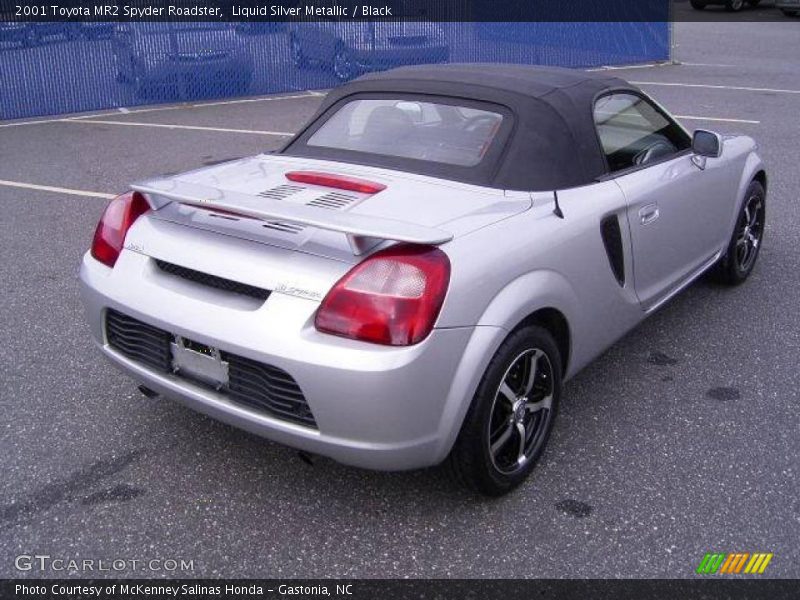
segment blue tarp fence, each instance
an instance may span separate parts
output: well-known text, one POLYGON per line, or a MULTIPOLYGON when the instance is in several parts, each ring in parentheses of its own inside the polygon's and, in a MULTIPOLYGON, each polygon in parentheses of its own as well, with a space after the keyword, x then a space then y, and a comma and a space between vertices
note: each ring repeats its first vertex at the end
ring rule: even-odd
POLYGON ((665 22, 537 23, 454 22, 439 23, 321 21, 296 23, 249 22, 245 23, 147 23, 21 23, 0 22, 0 116, 2 120, 152 104, 235 97, 331 88, 364 72, 406 64, 441 62, 498 62, 580 67, 629 64, 666 60, 670 57, 670 24, 665 22))

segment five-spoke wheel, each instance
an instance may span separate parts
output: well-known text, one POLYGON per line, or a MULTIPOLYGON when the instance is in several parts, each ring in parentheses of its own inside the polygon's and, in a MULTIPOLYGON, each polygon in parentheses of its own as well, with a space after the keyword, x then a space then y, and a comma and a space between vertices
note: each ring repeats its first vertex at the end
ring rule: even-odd
POLYGON ((488 439, 492 463, 501 472, 510 473, 522 468, 535 452, 542 439, 551 415, 553 399, 553 383, 552 366, 546 354, 540 348, 532 348, 521 353, 509 367, 496 393, 490 418, 488 439))
POLYGON ((738 225, 738 234, 736 242, 736 258, 739 269, 744 272, 750 270, 757 256, 763 228, 764 201, 760 194, 754 193, 746 200, 738 225))
POLYGON ((717 271, 720 279, 727 284, 736 285, 745 281, 752 271, 761 248, 763 240, 766 210, 766 191, 761 182, 753 180, 748 186, 728 248, 718 264, 717 271))
POLYGON ((562 357, 553 335, 546 329, 538 325, 529 325, 517 329, 503 342, 490 362, 479 385, 449 460, 454 473, 461 482, 482 493, 489 495, 501 495, 519 485, 530 473, 544 450, 556 416, 561 391, 562 357))

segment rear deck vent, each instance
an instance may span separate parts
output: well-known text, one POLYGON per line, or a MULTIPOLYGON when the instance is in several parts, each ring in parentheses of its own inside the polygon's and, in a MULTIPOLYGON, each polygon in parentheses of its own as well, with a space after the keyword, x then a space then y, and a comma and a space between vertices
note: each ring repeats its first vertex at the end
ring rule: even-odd
POLYGON ((265 228, 285 233, 292 234, 296 234, 301 232, 305 229, 303 226, 291 223, 279 222, 271 221, 261 225, 265 228))
POLYGON ((276 200, 283 200, 294 194, 304 190, 305 187, 287 184, 283 184, 261 192, 257 195, 264 198, 276 200))
POLYGON ((271 291, 231 280, 212 275, 177 265, 161 260, 155 260, 156 264, 160 270, 171 275, 190 281, 225 291, 244 295, 264 301, 269 297, 271 291))
POLYGON ((346 208, 356 200, 359 199, 355 196, 340 192, 329 192, 308 202, 306 205, 329 209, 340 210, 346 208))

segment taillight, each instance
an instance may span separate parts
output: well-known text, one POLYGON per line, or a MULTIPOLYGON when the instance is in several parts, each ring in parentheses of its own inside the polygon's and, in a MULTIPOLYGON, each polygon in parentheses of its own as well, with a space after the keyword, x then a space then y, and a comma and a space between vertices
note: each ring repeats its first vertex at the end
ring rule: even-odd
POLYGON ((368 194, 375 194, 387 188, 384 184, 358 178, 348 176, 312 171, 293 171, 285 174, 286 178, 293 182, 304 183, 337 189, 368 194))
POLYGON ((383 345, 402 346, 415 344, 426 338, 431 331, 443 303, 450 279, 450 263, 447 254, 435 247, 400 244, 375 254, 356 266, 336 283, 324 299, 316 315, 315 324, 318 331, 383 345))
POLYGON ((91 254, 94 258, 110 267, 114 266, 122 250, 126 234, 136 220, 151 208, 144 197, 140 193, 131 191, 117 197, 110 202, 96 228, 91 248, 91 254))

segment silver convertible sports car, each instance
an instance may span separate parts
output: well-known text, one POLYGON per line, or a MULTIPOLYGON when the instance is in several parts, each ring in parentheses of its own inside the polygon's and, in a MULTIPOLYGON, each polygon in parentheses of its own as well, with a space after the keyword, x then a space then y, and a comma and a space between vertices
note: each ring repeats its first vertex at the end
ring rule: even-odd
POLYGON ((605 74, 507 65, 442 65, 407 67, 364 77, 331 92, 310 122, 279 151, 137 184, 109 204, 81 267, 82 290, 93 335, 102 353, 139 383, 146 395, 162 394, 232 425, 287 445, 361 467, 388 470, 420 468, 447 460, 460 480, 484 494, 499 495, 524 481, 542 454, 554 424, 564 381, 708 269, 730 284, 742 283, 753 270, 764 231, 767 176, 753 139, 698 130, 692 136, 649 96, 622 80, 605 74))

